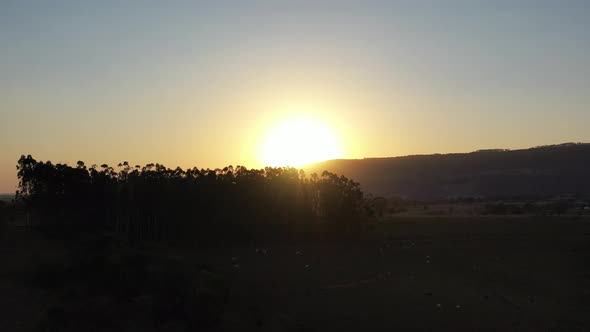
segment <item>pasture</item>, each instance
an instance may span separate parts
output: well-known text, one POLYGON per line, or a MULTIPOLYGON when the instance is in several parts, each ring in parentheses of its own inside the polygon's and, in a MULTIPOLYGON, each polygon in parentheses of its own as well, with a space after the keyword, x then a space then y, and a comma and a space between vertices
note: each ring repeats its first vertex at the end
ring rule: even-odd
MULTIPOLYGON (((385 220, 377 224, 357 242, 290 245, 259 245, 191 251, 185 250, 167 250, 166 254, 223 275, 229 289, 220 318, 211 329, 215 331, 466 331, 588 331, 590 325, 590 218, 512 217, 484 217, 462 218, 440 217, 414 218, 385 220)), ((17 231, 18 236, 9 235, 10 230, 4 233, 1 253, 5 268, 0 276, 3 295, 0 300, 3 316, 0 322, 0 330, 30 331, 56 297, 55 293, 30 287, 14 279, 26 265, 21 261, 36 250, 36 255, 59 255, 59 250, 28 233, 17 231)), ((165 330, 184 330, 184 326, 171 324, 165 330)))

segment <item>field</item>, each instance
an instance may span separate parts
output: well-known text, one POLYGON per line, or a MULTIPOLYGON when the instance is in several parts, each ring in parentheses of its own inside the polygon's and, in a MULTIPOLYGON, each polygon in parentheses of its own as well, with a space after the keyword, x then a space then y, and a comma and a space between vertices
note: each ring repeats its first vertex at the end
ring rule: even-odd
MULTIPOLYGON (((376 225, 362 240, 346 244, 320 244, 227 248, 193 252, 171 253, 223 273, 229 279, 229 297, 218 329, 224 331, 477 331, 589 331, 590 325, 590 218, 512 217, 487 217, 457 218, 443 217, 386 219, 376 225)), ((27 288, 13 279, 22 265, 16 253, 42 250, 40 241, 21 231, 19 237, 5 235, 0 253, 7 269, 0 276, 2 289, 0 331, 26 331, 32 329, 45 303, 53 296, 44 291, 27 288)))

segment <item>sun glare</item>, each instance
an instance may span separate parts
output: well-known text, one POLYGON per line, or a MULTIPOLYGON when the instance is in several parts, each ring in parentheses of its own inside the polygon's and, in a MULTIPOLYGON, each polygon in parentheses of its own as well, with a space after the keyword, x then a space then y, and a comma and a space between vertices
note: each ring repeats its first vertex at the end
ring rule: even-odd
POLYGON ((342 158, 342 151, 340 142, 329 126, 316 119, 310 118, 294 118, 282 121, 271 127, 264 138, 261 148, 261 160, 264 166, 288 166, 299 167, 309 163, 332 159, 342 158))

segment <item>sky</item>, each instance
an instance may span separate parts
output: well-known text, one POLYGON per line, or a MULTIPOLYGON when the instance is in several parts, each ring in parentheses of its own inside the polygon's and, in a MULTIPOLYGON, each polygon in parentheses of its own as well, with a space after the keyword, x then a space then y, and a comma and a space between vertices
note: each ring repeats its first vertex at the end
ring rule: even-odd
POLYGON ((214 168, 231 164, 262 167, 258 154, 264 133, 280 120, 299 113, 326 123, 342 143, 344 158, 380 157, 428 153, 464 152, 490 148, 518 148, 566 142, 590 142, 590 2, 586 1, 217 1, 5 1, 0 1, 0 192, 16 191, 16 162, 21 154, 30 154, 38 160, 116 164, 124 160, 136 165, 157 162, 170 166, 214 168))

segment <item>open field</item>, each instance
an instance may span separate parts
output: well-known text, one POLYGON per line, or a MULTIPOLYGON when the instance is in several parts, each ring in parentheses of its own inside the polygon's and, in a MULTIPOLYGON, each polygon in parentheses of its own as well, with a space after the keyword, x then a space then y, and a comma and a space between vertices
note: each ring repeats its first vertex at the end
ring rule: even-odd
MULTIPOLYGON (((393 330, 430 331, 586 331, 590 329, 590 227, 589 218, 525 218, 479 217, 475 218, 399 218, 380 223, 361 241, 346 245, 340 244, 231 248, 174 254, 221 272, 228 277, 230 292, 219 329, 227 331, 389 331, 393 330)), ((3 314, 1 330, 28 331, 51 294, 27 288, 11 280, 12 273, 1 274, 3 295, 0 299, 3 314)), ((18 252, 30 253, 39 241, 15 241, 14 237, 2 241, 1 259, 13 270, 19 269, 18 252)))

